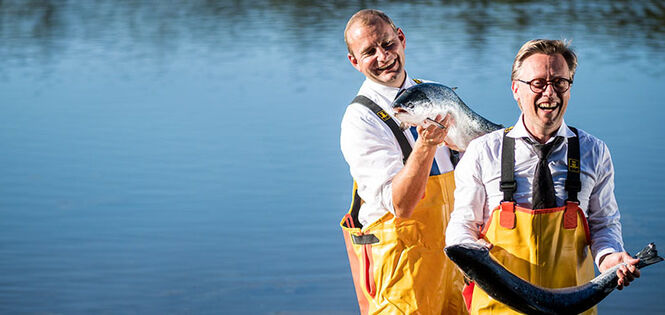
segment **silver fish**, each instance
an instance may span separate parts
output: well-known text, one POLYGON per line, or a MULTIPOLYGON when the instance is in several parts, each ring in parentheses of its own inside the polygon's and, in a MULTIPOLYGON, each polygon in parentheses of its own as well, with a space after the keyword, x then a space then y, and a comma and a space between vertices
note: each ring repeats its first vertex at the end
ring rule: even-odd
POLYGON ((457 95, 451 88, 437 83, 422 83, 404 90, 394 101, 392 105, 396 117, 404 124, 425 126, 431 123, 439 124, 434 121, 438 113, 444 118, 449 113, 452 119, 447 132, 446 143, 453 145, 461 151, 465 150, 471 140, 495 130, 503 128, 503 126, 490 122, 470 109, 457 95))
MULTIPOLYGON (((516 276, 507 270, 490 256, 487 247, 476 243, 464 243, 445 247, 445 251, 449 258, 478 286, 492 297, 517 311, 529 314, 578 314, 592 307, 598 303, 616 288, 618 279, 616 272, 622 264, 611 268, 585 284, 579 286, 555 289, 549 289, 536 286, 516 276)), ((636 266, 640 269, 646 266, 657 263, 664 259, 657 254, 655 244, 651 243, 633 257, 641 259, 636 266)))

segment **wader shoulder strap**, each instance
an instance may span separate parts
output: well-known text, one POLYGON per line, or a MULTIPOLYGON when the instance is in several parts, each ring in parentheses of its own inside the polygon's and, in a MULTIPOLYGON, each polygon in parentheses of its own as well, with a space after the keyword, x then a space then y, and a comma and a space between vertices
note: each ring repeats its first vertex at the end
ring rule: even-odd
POLYGON ((581 191, 580 168, 580 157, 579 134, 577 129, 569 126, 570 129, 574 132, 576 136, 568 138, 568 147, 567 160, 568 169, 565 187, 568 194, 568 198, 567 201, 571 201, 579 203, 578 196, 578 192, 581 191))
MULTIPOLYGON (((357 95, 351 103, 358 103, 367 107, 373 112, 390 128, 398 142, 402 151, 404 164, 405 164, 412 150, 412 149, 406 137, 395 121, 378 105, 370 99, 362 95, 357 95)), ((359 221, 358 216, 362 200, 358 194, 357 189, 357 185, 354 181, 354 194, 351 209, 349 213, 352 221, 348 223, 352 223, 354 227, 362 228, 363 225, 359 221)))
POLYGON ((504 129, 501 163, 501 174, 500 189, 504 194, 503 202, 514 201, 513 195, 516 190, 516 182, 514 176, 515 154, 515 139, 507 136, 512 127, 504 129))
MULTIPOLYGON (((514 157, 515 143, 515 139, 507 136, 511 128, 507 128, 504 132, 502 153, 500 190, 504 193, 504 197, 503 201, 514 201, 513 195, 516 190, 516 182, 514 178, 514 166, 515 162, 514 157)), ((577 196, 579 191, 581 191, 580 168, 580 158, 579 135, 577 129, 573 127, 569 127, 577 136, 568 138, 568 150, 567 157, 568 171, 565 186, 568 196, 567 200, 579 203, 577 196)))
POLYGON ((367 107, 371 110, 390 128, 397 140, 399 144, 403 154, 403 162, 405 163, 412 150, 412 149, 406 137, 401 129, 393 119, 378 105, 370 99, 362 95, 357 95, 352 103, 358 103, 367 107))
POLYGON ((456 166, 459 162, 460 159, 459 152, 449 148, 450 155, 450 159, 454 169, 456 166))

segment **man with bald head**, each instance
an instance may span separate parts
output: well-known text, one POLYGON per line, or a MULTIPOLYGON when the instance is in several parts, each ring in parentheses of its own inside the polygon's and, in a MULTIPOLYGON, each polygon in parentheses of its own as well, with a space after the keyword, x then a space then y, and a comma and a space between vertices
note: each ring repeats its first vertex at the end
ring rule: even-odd
MULTIPOLYGON (((341 125, 341 149, 355 181, 352 206, 342 223, 360 307, 363 314, 456 314, 465 312, 461 292, 463 282, 461 274, 443 253, 445 227, 453 205, 454 178, 453 171, 456 155, 444 144, 447 129, 434 126, 402 129, 390 106, 400 91, 422 82, 410 77, 405 70, 405 56, 406 38, 404 32, 395 26, 388 16, 377 10, 362 10, 351 16, 344 33, 348 51, 348 58, 352 66, 366 77, 356 97, 346 110, 341 125)), ((444 126, 448 126, 448 120, 437 117, 437 121, 444 126)))

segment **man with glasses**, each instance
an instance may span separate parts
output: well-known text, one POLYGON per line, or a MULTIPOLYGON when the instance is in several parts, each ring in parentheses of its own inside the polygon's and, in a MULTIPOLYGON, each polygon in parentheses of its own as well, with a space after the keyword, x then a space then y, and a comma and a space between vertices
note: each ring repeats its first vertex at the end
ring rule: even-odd
MULTIPOLYGON (((522 113, 514 126, 488 134, 471 142, 455 171, 455 206, 446 234, 447 245, 469 242, 480 242, 488 246, 493 257, 513 273, 534 284, 550 288, 576 286, 587 282, 594 277, 593 261, 602 272, 620 263, 627 263, 617 271, 619 290, 641 274, 635 266, 637 260, 624 251, 617 203, 614 196, 614 171, 609 151, 605 143, 582 130, 566 125, 564 115, 568 104, 577 63, 576 55, 565 42, 553 40, 533 40, 524 44, 514 60, 511 78, 513 95, 522 113)), ((470 284, 464 289, 471 314, 512 312, 508 307, 491 298, 481 289, 470 284)), ((596 313, 595 307, 587 312, 596 313)))

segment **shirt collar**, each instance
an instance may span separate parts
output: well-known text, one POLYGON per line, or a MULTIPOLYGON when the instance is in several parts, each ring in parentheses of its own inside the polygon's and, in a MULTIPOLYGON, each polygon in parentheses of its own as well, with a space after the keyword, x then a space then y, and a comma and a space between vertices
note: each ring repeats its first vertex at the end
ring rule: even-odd
POLYGON ((407 72, 406 76, 405 81, 402 86, 403 87, 398 88, 387 86, 376 82, 368 78, 367 77, 363 84, 372 90, 376 91, 380 94, 391 100, 394 100, 399 92, 404 89, 406 89, 417 84, 411 79, 407 72))
MULTIPOLYGON (((514 138, 527 138, 531 139, 535 143, 537 143, 536 139, 530 134, 524 125, 524 116, 525 115, 521 114, 517 122, 512 129, 508 132, 507 136, 514 138)), ((560 136, 566 138, 574 137, 576 136, 574 132, 568 128, 567 124, 563 120, 561 125, 557 131, 554 136, 549 139, 548 142, 553 141, 554 137, 560 136)))

